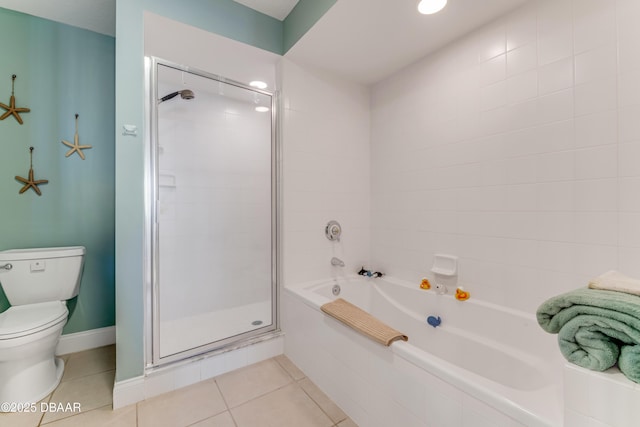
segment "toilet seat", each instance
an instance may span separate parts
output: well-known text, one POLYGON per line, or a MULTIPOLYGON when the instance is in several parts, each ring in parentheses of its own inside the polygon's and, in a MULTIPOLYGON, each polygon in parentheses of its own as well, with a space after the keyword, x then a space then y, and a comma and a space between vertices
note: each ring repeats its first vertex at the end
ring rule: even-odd
POLYGON ((11 307, 4 312, 0 314, 0 341, 18 338, 30 335, 39 332, 66 320, 68 312, 65 302, 60 301, 49 302, 11 307))

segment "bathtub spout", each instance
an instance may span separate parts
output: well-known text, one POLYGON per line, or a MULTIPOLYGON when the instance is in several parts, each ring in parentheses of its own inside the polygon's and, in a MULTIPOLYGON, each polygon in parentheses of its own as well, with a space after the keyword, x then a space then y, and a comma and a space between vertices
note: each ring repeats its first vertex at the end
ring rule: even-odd
POLYGON ((345 265, 345 263, 340 259, 336 257, 333 257, 331 260, 331 265, 334 266, 344 267, 345 265))

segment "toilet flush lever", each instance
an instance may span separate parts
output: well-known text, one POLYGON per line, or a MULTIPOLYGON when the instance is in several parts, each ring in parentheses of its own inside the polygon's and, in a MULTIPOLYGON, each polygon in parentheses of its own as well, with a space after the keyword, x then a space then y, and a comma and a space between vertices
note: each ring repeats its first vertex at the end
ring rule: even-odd
POLYGON ((13 268, 12 264, 8 263, 9 264, 6 264, 2 266, 0 266, 0 269, 3 269, 9 271, 13 268))

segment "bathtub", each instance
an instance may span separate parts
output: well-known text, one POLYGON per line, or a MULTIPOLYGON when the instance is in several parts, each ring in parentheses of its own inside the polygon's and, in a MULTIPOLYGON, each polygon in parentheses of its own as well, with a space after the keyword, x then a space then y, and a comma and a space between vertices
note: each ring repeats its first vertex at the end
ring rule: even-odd
POLYGON ((561 427, 563 423, 562 361, 554 336, 545 333, 539 328, 533 315, 471 299, 464 302, 457 301, 450 295, 438 295, 432 290, 420 290, 419 286, 390 278, 374 279, 356 276, 287 286, 282 296, 282 323, 285 334, 285 353, 361 427, 379 426, 476 427, 561 427), (356 305, 410 337, 408 342, 396 341, 388 348, 371 341, 321 312, 319 306, 337 297, 331 292, 336 284, 340 287, 340 297, 356 305), (427 316, 441 317, 441 325, 435 328, 426 323, 427 316))

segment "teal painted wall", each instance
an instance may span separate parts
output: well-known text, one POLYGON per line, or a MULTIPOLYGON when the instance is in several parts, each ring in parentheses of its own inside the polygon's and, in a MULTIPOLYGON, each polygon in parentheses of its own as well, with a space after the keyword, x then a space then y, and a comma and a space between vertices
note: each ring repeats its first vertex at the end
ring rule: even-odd
MULTIPOLYGON (((114 138, 115 42, 111 37, 0 8, 0 38, 5 41, 0 49, 0 102, 8 104, 11 93, 11 74, 17 74, 15 93, 17 106, 30 108, 31 112, 21 114, 24 124, 20 125, 12 116, 0 122, 0 250, 15 248, 82 245, 88 248, 79 297, 69 305, 74 309, 63 333, 69 333, 115 325, 114 206, 114 138), (42 197, 30 190, 21 195, 17 194, 22 184, 14 179, 16 175, 27 177, 29 168, 29 146, 34 146, 34 170, 36 179, 48 179, 49 183, 41 186, 42 197), (94 146, 85 152, 86 160, 81 160, 76 154, 65 159, 68 148, 61 143, 62 139, 73 142, 76 112, 79 116, 80 143, 94 146)), ((4 294, 0 292, 0 310, 5 310, 9 305, 4 294)))
POLYGON ((335 4, 337 0, 300 0, 283 22, 283 47, 282 54, 286 53, 312 26, 335 4))
POLYGON ((144 283, 143 271, 144 251, 144 170, 145 166, 144 153, 144 84, 143 13, 142 0, 116 0, 116 127, 120 129, 124 123, 138 126, 138 137, 124 136, 121 131, 116 132, 116 340, 116 382, 143 375, 144 366, 144 305, 143 301, 144 283))
POLYGON ((282 22, 259 13, 229 0, 217 0, 206 2, 199 0, 188 0, 177 2, 170 0, 116 0, 116 178, 116 229, 115 233, 116 261, 116 353, 117 363, 116 382, 144 375, 144 241, 144 170, 145 166, 144 149, 145 140, 144 127, 144 10, 214 33, 279 54, 285 54, 285 39, 290 47, 334 4, 336 0, 301 0, 302 5, 293 16, 282 22), (121 128, 125 123, 138 126, 138 133, 136 137, 122 135, 121 128), (322 4, 314 6, 314 1, 322 4))

